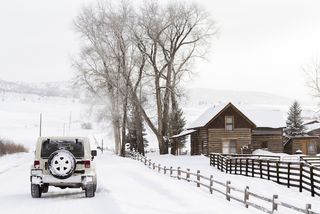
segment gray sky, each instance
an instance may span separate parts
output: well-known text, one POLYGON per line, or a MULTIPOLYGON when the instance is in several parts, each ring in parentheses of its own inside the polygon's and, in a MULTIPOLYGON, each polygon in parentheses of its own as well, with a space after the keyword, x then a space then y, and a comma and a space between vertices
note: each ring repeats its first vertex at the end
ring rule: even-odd
MULTIPOLYGON (((217 22, 220 29, 219 37, 215 39, 208 62, 201 61, 196 65, 195 70, 200 72, 189 85, 193 87, 205 87, 219 89, 263 91, 293 97, 300 99, 307 96, 307 90, 304 85, 304 78, 301 66, 312 61, 311 60, 320 53, 320 1, 316 0, 240 0, 195 0, 207 8, 217 22)), ((72 21, 75 17, 84 3, 92 2, 93 0, 12 0, 0 2, 0 79, 31 82, 68 80, 72 75, 70 63, 70 57, 77 52, 77 37, 72 29, 72 21)))

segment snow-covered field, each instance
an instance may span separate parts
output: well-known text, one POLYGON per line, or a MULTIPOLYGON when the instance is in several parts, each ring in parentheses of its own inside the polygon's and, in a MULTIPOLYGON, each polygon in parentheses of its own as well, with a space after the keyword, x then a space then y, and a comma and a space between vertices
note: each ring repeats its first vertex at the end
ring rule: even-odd
POLYGON ((102 130, 102 127, 94 121, 95 115, 89 111, 91 107, 89 104, 83 103, 78 99, 65 98, 59 97, 45 97, 31 94, 9 93, 0 93, 0 137, 5 138, 24 145, 31 150, 33 150, 35 145, 36 140, 39 135, 40 114, 42 114, 42 136, 66 135, 71 136, 85 136, 90 137, 94 136, 100 139, 105 138, 104 145, 110 145, 113 143, 109 136, 111 132, 106 129, 102 130), (81 123, 88 123, 92 123, 93 129, 85 129, 81 128, 81 123))

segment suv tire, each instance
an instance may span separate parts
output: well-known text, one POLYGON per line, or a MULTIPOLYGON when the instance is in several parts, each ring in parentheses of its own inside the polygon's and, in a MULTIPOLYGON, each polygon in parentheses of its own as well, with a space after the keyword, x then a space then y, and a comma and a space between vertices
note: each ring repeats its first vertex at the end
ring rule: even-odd
POLYGON ((92 183, 88 184, 87 185, 85 191, 85 196, 88 197, 94 197, 95 195, 94 184, 92 183))
POLYGON ((31 184, 31 194, 33 198, 41 198, 41 189, 40 185, 35 184, 31 184))
POLYGON ((49 189, 49 186, 46 184, 45 183, 42 187, 42 193, 47 193, 49 189))
POLYGON ((48 160, 49 170, 52 175, 57 178, 61 179, 65 179, 71 176, 73 173, 76 167, 76 160, 72 153, 66 150, 57 150, 51 154, 48 160))

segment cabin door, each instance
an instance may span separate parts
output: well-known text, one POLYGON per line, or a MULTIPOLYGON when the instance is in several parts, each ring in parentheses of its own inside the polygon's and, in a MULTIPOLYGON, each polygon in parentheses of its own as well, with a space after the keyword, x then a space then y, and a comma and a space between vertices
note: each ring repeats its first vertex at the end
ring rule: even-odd
POLYGON ((223 140, 222 143, 222 153, 225 154, 233 154, 237 153, 237 145, 236 140, 223 140))

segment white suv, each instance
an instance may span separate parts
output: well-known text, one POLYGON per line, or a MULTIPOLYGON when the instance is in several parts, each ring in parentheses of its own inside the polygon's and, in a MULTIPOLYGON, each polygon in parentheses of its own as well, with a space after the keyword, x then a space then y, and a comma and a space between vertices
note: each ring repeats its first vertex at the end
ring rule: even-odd
POLYGON ((48 192, 49 185, 62 188, 82 188, 85 192, 85 197, 94 197, 97 185, 97 180, 95 168, 92 161, 97 154, 97 150, 92 150, 88 138, 74 137, 39 137, 36 145, 34 165, 31 168, 30 182, 31 180, 31 196, 34 198, 40 198, 42 193, 48 192))

